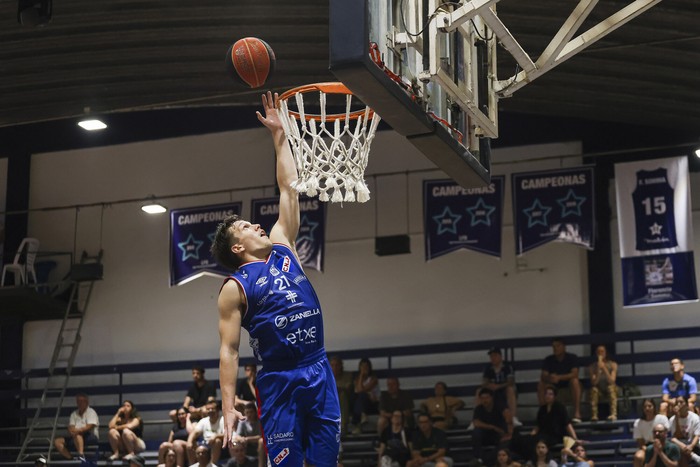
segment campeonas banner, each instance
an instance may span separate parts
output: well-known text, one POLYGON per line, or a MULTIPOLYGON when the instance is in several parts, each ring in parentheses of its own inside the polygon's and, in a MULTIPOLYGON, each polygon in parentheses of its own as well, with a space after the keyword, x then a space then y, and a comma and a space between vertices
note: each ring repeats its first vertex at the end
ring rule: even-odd
POLYGON ((592 167, 579 167, 575 168, 512 174, 512 188, 516 250, 518 255, 542 245, 553 241, 573 243, 590 249, 594 248, 594 175, 592 167))
MULTIPOLYGON (((322 271, 323 267, 325 239, 325 203, 321 202, 316 198, 301 196, 299 201, 301 213, 299 231, 296 241, 296 251, 302 266, 322 271)), ((268 234, 279 216, 279 203, 278 198, 252 199, 252 223, 259 223, 268 234)))
POLYGON ((623 293, 623 306, 628 307, 656 305, 698 301, 694 266, 692 220, 687 157, 679 157, 615 164, 616 195, 622 269, 623 293))
POLYGON ((425 247, 426 261, 446 254, 459 249, 470 249, 497 257, 501 257, 501 249, 504 176, 492 176, 491 184, 485 187, 465 189, 451 180, 425 180, 423 184, 425 247))
POLYGON ((209 252, 217 226, 225 218, 230 215, 236 214, 240 215, 242 206, 241 202, 174 210, 170 214, 170 286, 181 285, 204 275, 227 277, 231 272, 218 265, 209 252))

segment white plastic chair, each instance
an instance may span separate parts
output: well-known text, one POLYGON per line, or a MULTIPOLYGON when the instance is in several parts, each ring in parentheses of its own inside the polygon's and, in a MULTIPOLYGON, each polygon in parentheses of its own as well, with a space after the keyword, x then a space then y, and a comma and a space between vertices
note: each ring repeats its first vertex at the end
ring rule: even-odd
POLYGON ((27 237, 23 239, 16 253, 13 263, 3 266, 1 285, 4 286, 7 272, 14 274, 14 284, 19 285, 28 284, 30 276, 34 283, 37 283, 36 273, 34 268, 34 264, 40 244, 39 240, 27 237))

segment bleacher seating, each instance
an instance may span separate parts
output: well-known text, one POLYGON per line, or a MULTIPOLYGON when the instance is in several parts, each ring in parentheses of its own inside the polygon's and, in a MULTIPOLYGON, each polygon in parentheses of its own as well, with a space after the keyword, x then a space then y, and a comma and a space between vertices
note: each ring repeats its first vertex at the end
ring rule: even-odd
MULTIPOLYGON (((469 424, 476 391, 481 381, 481 373, 488 360, 486 350, 495 346, 503 348, 505 358, 515 367, 518 394, 519 418, 527 424, 532 424, 537 407, 536 388, 542 359, 551 353, 551 337, 514 338, 454 343, 339 351, 329 352, 344 359, 346 371, 353 371, 361 357, 370 357, 382 385, 387 375, 392 374, 400 379, 401 387, 411 393, 418 407, 419 402, 432 395, 434 383, 440 379, 448 384, 450 394, 464 399, 468 408, 457 413, 459 424, 448 433, 452 453, 458 465, 466 465, 471 453, 469 424)), ((68 394, 61 412, 61 420, 65 423, 74 405, 72 396, 79 392, 90 394, 91 406, 100 414, 102 441, 106 440, 106 424, 124 399, 133 400, 145 421, 144 437, 147 441, 149 465, 155 465, 155 453, 160 442, 166 438, 170 428, 167 412, 181 403, 191 382, 190 370, 196 363, 207 369, 206 378, 218 385, 218 359, 209 359, 74 367, 68 394)), ((663 330, 626 332, 606 334, 563 336, 569 352, 576 353, 581 359, 581 380, 587 385, 586 365, 592 361, 589 357, 591 346, 601 343, 608 344, 619 366, 618 386, 632 381, 644 395, 659 395, 661 382, 668 374, 668 361, 675 356, 685 360, 687 373, 700 375, 700 350, 696 349, 700 327, 663 330)), ((621 419, 615 422, 583 423, 577 426, 581 438, 589 440, 588 452, 598 465, 630 465, 635 444, 631 437, 631 424, 637 416, 633 402, 629 411, 620 413, 621 419)), ((5 401, 20 400, 19 414, 7 414, 27 420, 32 416, 48 369, 31 369, 20 373, 5 372, 0 375, 0 380, 21 380, 22 391, 0 391, 0 398, 5 401)), ((343 459, 346 466, 376 465, 376 436, 372 431, 375 425, 370 421, 361 435, 348 435, 343 440, 343 459)), ((0 445, 0 465, 14 465, 18 447, 14 445, 0 445)), ((52 461, 54 465, 79 465, 74 462, 52 461)), ((241 371, 244 365, 254 360, 242 358, 241 371)))

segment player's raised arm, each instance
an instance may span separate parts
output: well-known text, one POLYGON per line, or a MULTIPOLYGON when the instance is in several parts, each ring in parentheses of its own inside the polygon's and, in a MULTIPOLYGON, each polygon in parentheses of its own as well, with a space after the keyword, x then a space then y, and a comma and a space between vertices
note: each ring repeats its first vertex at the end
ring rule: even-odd
POLYGON ((276 153, 276 173, 280 196, 279 218, 269 235, 272 242, 286 244, 294 249, 294 243, 298 234, 300 218, 298 194, 291 184, 297 180, 298 176, 294 159, 277 112, 278 95, 268 92, 262 95, 262 100, 265 116, 257 112, 258 119, 270 130, 276 153))

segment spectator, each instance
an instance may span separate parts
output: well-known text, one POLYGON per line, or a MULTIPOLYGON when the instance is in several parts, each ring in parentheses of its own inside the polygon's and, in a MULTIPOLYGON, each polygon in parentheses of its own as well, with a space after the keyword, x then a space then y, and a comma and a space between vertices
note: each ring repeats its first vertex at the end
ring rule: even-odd
POLYGON ((679 358, 673 358, 670 363, 670 367, 673 374, 665 379, 662 384, 662 400, 659 411, 663 415, 669 416, 669 406, 674 407, 676 398, 680 396, 686 396, 689 407, 693 412, 697 396, 697 384, 695 379, 684 372, 684 362, 679 358))
POLYGON ((430 418, 427 414, 420 414, 418 417, 418 428, 412 437, 411 452, 412 458, 406 465, 409 467, 434 467, 439 460, 447 463, 449 467, 453 466, 453 460, 447 456, 447 438, 443 431, 433 427, 430 418))
MULTIPOLYGON (((206 405, 210 399, 216 400, 216 387, 204 378, 205 370, 202 366, 193 366, 192 373, 193 383, 186 396, 182 405, 188 408, 193 422, 207 416, 206 405)), ((176 410, 173 410, 168 414, 173 422, 177 421, 176 416, 176 410)))
POLYGON ((66 459, 72 459, 69 449, 75 449, 79 458, 84 459, 84 450, 86 445, 94 445, 99 443, 99 419, 97 413, 89 405, 89 400, 87 395, 81 393, 76 395, 76 403, 77 409, 71 413, 68 426, 68 431, 70 438, 67 442, 65 437, 58 437, 54 440, 54 444, 59 453, 66 459))
POLYGON ((584 447, 581 443, 575 443, 570 447, 564 447, 561 452, 562 461, 562 465, 574 467, 594 467, 595 462, 587 458, 587 454, 584 447))
POLYGON ((396 377, 391 376, 387 378, 387 390, 381 393, 379 405, 379 416, 377 424, 377 429, 378 433, 382 433, 390 423, 391 414, 396 410, 402 411, 404 418, 404 425, 409 428, 413 426, 413 413, 414 403, 410 394, 400 389, 399 379, 396 377))
MULTIPOLYGON (((225 465, 225 467, 258 467, 259 462, 252 458, 247 456, 246 451, 247 453, 245 444, 235 443, 237 444, 233 444, 229 451, 231 453, 231 457, 225 465)), ((268 463, 263 464, 261 461, 260 464, 265 465, 268 463)))
POLYGON ((482 388, 479 393, 480 404, 474 409, 473 422, 474 427, 472 435, 472 440, 474 452, 474 456, 481 462, 491 465, 494 461, 493 457, 490 459, 485 459, 483 455, 483 446, 500 446, 510 441, 513 434, 513 429, 512 416, 508 408, 495 403, 494 392, 487 388, 482 388))
POLYGON ((206 452, 207 462, 211 461, 217 463, 221 455, 223 443, 224 430, 223 417, 221 417, 219 407, 217 401, 211 401, 206 404, 207 416, 198 421, 188 438, 187 445, 187 450, 190 464, 195 464, 202 461, 198 456, 200 451, 199 447, 206 447, 206 452))
POLYGON ((491 362, 486 367, 483 373, 482 380, 482 386, 493 391, 496 402, 503 407, 508 407, 513 417, 514 425, 519 427, 521 424, 517 418, 517 404, 515 386, 515 378, 514 371, 511 365, 504 361, 500 348, 494 347, 487 352, 491 362))
POLYGON ((596 346, 596 353, 597 361, 589 366, 589 371, 591 387, 590 395, 591 409, 591 421, 598 421, 598 405, 601 393, 609 395, 610 411, 609 420, 617 420, 617 391, 616 380, 618 364, 607 357, 607 348, 603 345, 596 346))
POLYGON ((446 430, 450 428, 454 425, 456 418, 454 413, 465 405, 461 399, 447 395, 447 385, 443 382, 437 382, 435 385, 435 396, 429 398, 421 404, 421 410, 428 413, 432 421, 434 427, 442 430, 446 430))
POLYGON ((680 456, 680 450, 678 446, 667 440, 667 429, 663 424, 658 424, 653 428, 654 442, 646 447, 645 463, 645 467, 678 467, 680 456))
POLYGON ((334 376, 338 393, 341 412, 341 433, 342 435, 346 434, 348 425, 350 418, 350 409, 353 398, 353 380, 352 375, 344 370, 343 362, 341 358, 337 356, 330 357, 330 363, 334 376))
POLYGON ((167 453, 172 450, 175 453, 178 466, 185 466, 187 442, 188 438, 194 427, 190 419, 190 415, 186 407, 181 407, 177 412, 177 421, 173 425, 167 441, 164 442, 160 445, 158 459, 159 463, 165 462, 167 453))
POLYGON ((377 403, 379 398, 380 392, 377 378, 373 371, 371 361, 366 358, 362 358, 358 364, 358 371, 354 378, 354 397, 352 423, 354 427, 352 432, 358 435, 361 431, 361 426, 366 420, 366 416, 370 413, 375 413, 377 409, 377 403))
POLYGON ((700 416, 690 410, 685 396, 679 396, 675 398, 675 414, 669 421, 671 436, 671 442, 677 445, 680 449, 680 466, 687 466, 691 461, 696 464, 700 464, 700 455, 696 452, 700 438, 700 416))
POLYGON ((571 353, 566 352, 566 347, 564 342, 561 338, 557 338, 552 341, 553 355, 546 357, 543 364, 540 381, 538 384, 538 399, 540 405, 545 405, 544 398, 545 388, 549 385, 555 385, 559 391, 563 388, 569 388, 574 404, 574 416, 571 421, 574 423, 580 423, 581 419, 580 405, 581 395, 581 388, 579 377, 578 359, 576 355, 571 353))
POLYGON ((633 467, 643 467, 645 461, 646 449, 654 440, 653 428, 660 424, 666 427, 666 431, 670 430, 669 420, 665 415, 657 414, 657 408, 654 398, 643 399, 643 408, 642 416, 634 422, 633 431, 633 437, 636 441, 638 445, 638 449, 634 455, 633 462, 633 467))
POLYGON ((527 462, 526 466, 537 467, 557 467, 557 463, 552 459, 550 454, 548 445, 543 440, 539 440, 535 446, 534 453, 534 457, 532 461, 527 462))
POLYGON ((139 455, 133 455, 129 460, 129 467, 146 467, 146 463, 145 458, 139 455))
MULTIPOLYGON (((240 406, 239 410, 245 410, 245 406, 249 403, 255 404, 257 400, 255 387, 257 376, 257 364, 248 364, 244 366, 245 378, 240 381, 236 396, 236 405, 240 406)), ((214 400, 216 397, 214 393, 214 400)))
POLYGON ((163 457, 163 460, 160 460, 160 452, 159 455, 159 462, 158 467, 182 467, 184 464, 178 462, 176 452, 172 449, 167 449, 163 457))
POLYGON ((379 460, 378 465, 381 467, 404 467, 411 457, 408 437, 403 422, 403 413, 399 410, 392 412, 391 425, 384 430, 380 436, 380 443, 378 453, 379 460))
POLYGON ((530 441, 526 439, 529 446, 527 450, 532 453, 532 439, 538 440, 542 440, 549 446, 553 446, 561 443, 570 444, 578 440, 574 429, 569 419, 567 411, 563 404, 556 400, 556 388, 552 386, 545 388, 545 403, 538 409, 536 425, 531 432, 531 436, 530 441))
POLYGON ((248 456, 257 457, 265 457, 262 436, 261 426, 256 407, 254 403, 248 403, 244 410, 245 420, 239 420, 236 432, 233 436, 233 442, 242 445, 246 448, 246 452, 248 456))
POLYGON ((510 452, 507 448, 503 448, 498 450, 496 457, 495 467, 521 467, 520 463, 513 460, 510 452))
MULTIPOLYGON (((213 454, 210 450, 208 446, 204 445, 199 445, 194 452, 196 460, 190 467, 218 467, 212 461, 213 454)), ((206 417, 199 421, 206 420, 206 417)))
POLYGON ((137 410, 131 401, 126 399, 109 422, 109 443, 113 453, 108 459, 112 461, 119 459, 121 457, 121 453, 125 453, 124 460, 128 460, 135 455, 145 450, 146 446, 142 438, 142 431, 143 423, 137 410))

